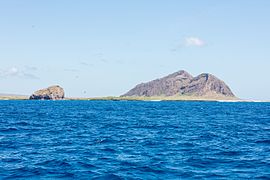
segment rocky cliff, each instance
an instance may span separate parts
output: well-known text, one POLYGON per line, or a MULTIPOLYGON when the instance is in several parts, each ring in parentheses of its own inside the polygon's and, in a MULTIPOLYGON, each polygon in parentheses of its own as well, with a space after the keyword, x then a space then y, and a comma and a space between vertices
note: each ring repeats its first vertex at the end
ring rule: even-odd
POLYGON ((57 86, 52 86, 47 88, 36 91, 35 93, 31 95, 29 99, 34 100, 57 100, 64 99, 64 91, 62 87, 55 85, 57 86))
POLYGON ((178 95, 209 97, 235 97, 235 96, 230 89, 224 82, 213 75, 206 73, 201 74, 198 76, 194 77, 185 71, 181 70, 181 71, 176 72, 165 77, 148 82, 139 84, 122 96, 144 96, 148 97, 155 96, 178 96, 178 95))
POLYGON ((192 79, 189 84, 181 89, 180 90, 180 94, 192 95, 199 96, 213 96, 220 95, 224 96, 233 97, 235 96, 232 92, 230 88, 224 82, 213 75, 205 73, 202 74, 192 79))

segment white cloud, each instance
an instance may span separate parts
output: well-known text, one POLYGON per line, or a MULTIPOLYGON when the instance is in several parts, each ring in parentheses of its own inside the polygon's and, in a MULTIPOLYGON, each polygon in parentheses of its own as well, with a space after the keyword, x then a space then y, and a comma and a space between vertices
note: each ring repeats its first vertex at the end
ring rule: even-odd
POLYGON ((20 75, 20 72, 18 68, 16 67, 12 67, 6 71, 6 75, 11 76, 16 76, 20 75))
POLYGON ((205 42, 201 39, 197 37, 189 37, 185 38, 185 45, 188 46, 194 46, 201 47, 205 45, 205 42))
POLYGON ((25 71, 27 70, 20 70, 19 68, 15 67, 11 67, 7 69, 0 69, 0 77, 4 78, 13 77, 23 78, 30 79, 39 79, 38 77, 33 74, 30 74, 32 73, 25 71))

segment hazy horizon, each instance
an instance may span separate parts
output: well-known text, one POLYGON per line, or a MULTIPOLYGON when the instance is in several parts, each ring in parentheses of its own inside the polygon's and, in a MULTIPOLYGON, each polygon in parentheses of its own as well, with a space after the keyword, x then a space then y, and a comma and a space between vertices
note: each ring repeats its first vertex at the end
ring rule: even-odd
POLYGON ((57 84, 64 88, 67 96, 76 97, 118 96, 126 92, 137 84, 159 78, 180 70, 185 70, 194 76, 204 72, 213 74, 224 81, 240 99, 270 100, 269 60, 270 54, 270 21, 270 1, 265 0, 255 1, 215 1, 211 0, 201 1, 158 1, 150 0, 126 1, 122 0, 110 1, 57 1, 12 0, 0 2, 0 64, 0 93, 29 95, 38 89, 57 84))

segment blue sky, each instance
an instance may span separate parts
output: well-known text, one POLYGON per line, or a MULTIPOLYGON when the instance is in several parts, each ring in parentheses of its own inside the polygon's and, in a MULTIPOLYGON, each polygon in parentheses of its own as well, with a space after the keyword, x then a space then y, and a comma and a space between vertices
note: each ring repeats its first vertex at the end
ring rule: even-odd
POLYGON ((209 72, 224 80, 239 98, 256 99, 270 100, 270 82, 269 78, 270 56, 270 0, 252 0, 224 1, 206 0, 202 1, 192 0, 185 1, 177 0, 138 0, 134 1, 116 0, 83 1, 53 0, 42 1, 30 0, 9 0, 0 2, 0 93, 30 94, 35 90, 55 84, 59 84, 65 88, 67 96, 98 96, 121 95, 138 83, 145 82, 174 72, 183 69, 195 76, 203 72, 209 72))

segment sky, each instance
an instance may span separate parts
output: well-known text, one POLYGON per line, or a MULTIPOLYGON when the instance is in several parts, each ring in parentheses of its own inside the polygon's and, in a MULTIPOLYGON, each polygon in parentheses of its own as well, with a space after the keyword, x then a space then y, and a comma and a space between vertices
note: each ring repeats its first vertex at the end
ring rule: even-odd
POLYGON ((245 99, 270 100, 270 11, 270 0, 228 0, 224 1, 208 0, 201 1, 195 0, 136 0, 132 1, 120 0, 98 0, 94 1, 84 0, 48 0, 44 1, 28 0, 0 0, 0 93, 8 93, 29 95, 36 90, 57 84, 64 88, 67 96, 74 97, 118 96, 124 93, 139 83, 153 80, 183 69, 196 76, 204 72, 213 74, 226 82, 237 96, 245 99))

